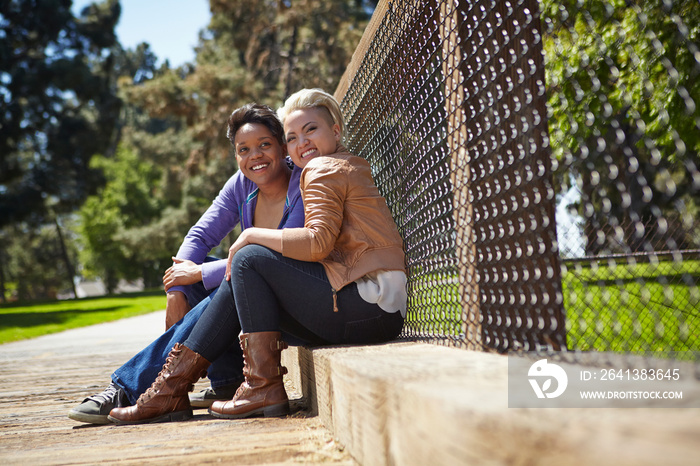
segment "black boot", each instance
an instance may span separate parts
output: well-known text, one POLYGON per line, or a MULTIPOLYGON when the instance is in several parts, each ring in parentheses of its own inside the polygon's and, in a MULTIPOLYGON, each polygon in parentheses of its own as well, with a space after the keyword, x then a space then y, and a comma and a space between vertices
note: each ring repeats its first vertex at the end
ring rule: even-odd
POLYGON ((69 412, 68 417, 76 421, 95 424, 109 424, 108 416, 111 410, 116 407, 125 407, 131 404, 122 388, 117 385, 112 381, 109 386, 101 393, 86 398, 78 407, 74 408, 69 412))

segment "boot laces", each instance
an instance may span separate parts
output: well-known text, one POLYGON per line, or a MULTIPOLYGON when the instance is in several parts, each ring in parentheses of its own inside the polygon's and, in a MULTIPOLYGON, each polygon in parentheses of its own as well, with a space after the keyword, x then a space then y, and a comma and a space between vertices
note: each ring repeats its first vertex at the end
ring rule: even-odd
POLYGON ((117 386, 114 382, 111 382, 105 389, 104 391, 98 394, 88 397, 88 399, 98 402, 101 405, 107 402, 116 405, 117 401, 118 401, 121 388, 117 386))
POLYGON ((233 400, 237 400, 247 389, 249 387, 246 379, 238 388, 233 398, 233 400))
POLYGON ((164 380, 166 375, 172 372, 172 366, 174 359, 178 357, 181 351, 179 350, 173 349, 168 356, 165 363, 162 368, 157 377, 150 387, 141 395, 137 401, 138 404, 146 402, 158 393, 164 380))

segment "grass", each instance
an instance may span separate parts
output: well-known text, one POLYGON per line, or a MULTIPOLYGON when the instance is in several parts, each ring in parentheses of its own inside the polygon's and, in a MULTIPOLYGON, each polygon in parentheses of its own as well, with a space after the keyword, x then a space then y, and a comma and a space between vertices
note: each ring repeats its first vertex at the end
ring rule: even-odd
POLYGON ((700 261, 687 260, 681 263, 663 262, 656 264, 617 265, 612 267, 576 267, 568 271, 563 278, 564 304, 567 311, 567 338, 571 349, 586 350, 637 352, 659 351, 700 352, 700 292, 698 285, 700 274, 700 261))
MULTIPOLYGON (((587 265, 570 266, 562 278, 562 284, 566 317, 567 345, 569 349, 643 353, 660 351, 700 353, 700 261, 686 260, 680 263, 669 261, 656 263, 587 265)), ((457 280, 454 274, 426 273, 414 275, 409 290, 409 304, 414 311, 410 313, 407 323, 429 334, 458 336, 462 332, 460 300, 457 291, 457 280)))
MULTIPOLYGON (((570 267, 562 278, 568 347, 577 350, 619 351, 641 353, 652 351, 700 352, 700 261, 685 260, 681 263, 665 262, 654 264, 583 266, 570 267)), ((165 295, 160 291, 74 300, 37 303, 29 305, 8 305, 0 307, 0 344, 64 330, 133 316, 165 308, 165 295)), ((430 334, 441 335, 459 335, 462 331, 461 317, 456 276, 450 273, 420 275, 411 285, 409 305, 416 311, 408 315, 408 323, 419 326, 430 334)))
POLYGON ((0 344, 30 338, 74 328, 111 321, 143 314, 158 310, 165 309, 166 297, 162 290, 156 291, 71 300, 29 303, 12 304, 0 306, 0 344))

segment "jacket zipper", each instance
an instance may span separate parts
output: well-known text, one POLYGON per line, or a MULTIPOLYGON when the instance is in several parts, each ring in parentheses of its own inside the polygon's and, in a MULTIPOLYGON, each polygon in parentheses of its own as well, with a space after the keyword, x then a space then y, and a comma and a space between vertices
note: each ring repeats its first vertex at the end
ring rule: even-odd
POLYGON ((337 299, 337 292, 335 288, 332 288, 333 300, 333 312, 338 312, 337 299))

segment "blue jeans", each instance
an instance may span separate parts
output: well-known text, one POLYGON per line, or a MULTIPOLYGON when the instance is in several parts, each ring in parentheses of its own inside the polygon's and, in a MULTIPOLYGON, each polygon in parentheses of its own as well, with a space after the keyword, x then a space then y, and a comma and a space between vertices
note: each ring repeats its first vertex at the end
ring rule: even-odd
MULTIPOLYGON (((161 370, 170 351, 175 344, 185 342, 197 322, 209 305, 219 288, 217 288, 202 300, 179 321, 112 374, 112 380, 124 390, 131 403, 135 404, 139 396, 149 388, 161 370)), ((231 344, 211 365, 207 372, 213 389, 233 383, 242 378, 243 356, 238 342, 234 340, 235 344, 231 344)))
POLYGON ((324 267, 319 262, 306 262, 288 258, 261 245, 247 245, 236 253, 233 259, 231 281, 223 280, 217 293, 184 344, 208 359, 217 357, 236 340, 239 332, 250 333, 269 331, 281 331, 285 340, 292 344, 304 343, 321 344, 359 344, 383 342, 397 337, 402 329, 403 319, 400 313, 387 313, 376 304, 363 301, 353 281, 336 293, 338 312, 334 312, 334 291, 328 280, 324 267))

